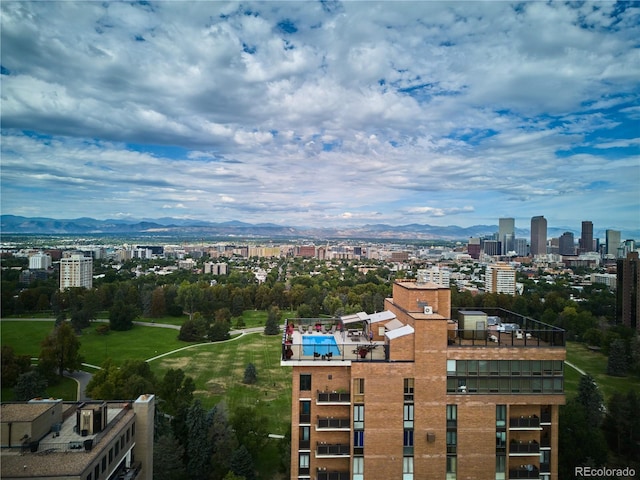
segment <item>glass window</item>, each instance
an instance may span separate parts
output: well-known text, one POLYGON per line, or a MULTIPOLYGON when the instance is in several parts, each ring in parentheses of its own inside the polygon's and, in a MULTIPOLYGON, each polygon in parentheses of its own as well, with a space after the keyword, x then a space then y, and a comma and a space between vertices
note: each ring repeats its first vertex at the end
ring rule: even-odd
POLYGON ((549 360, 543 360, 543 369, 544 375, 552 375, 553 373, 553 361, 549 360))
POLYGON ((353 422, 354 428, 359 429, 365 428, 364 427, 364 405, 354 405, 353 410, 353 422))
POLYGON ((479 374, 482 375, 487 375, 489 372, 489 362, 485 360, 479 360, 478 363, 479 374))
POLYGON ((403 446, 408 447, 410 447, 414 446, 414 430, 410 429, 406 429, 404 430, 403 441, 403 446))
POLYGON ((457 360, 456 363, 456 374, 460 376, 461 375, 466 375, 467 365, 467 361, 463 360, 457 360))
POLYGON ((107 460, 106 456, 103 456, 101 462, 102 469, 101 469, 103 473, 106 471, 107 465, 107 460))
POLYGON ((498 375, 499 371, 498 363, 500 363, 496 360, 490 360, 489 363, 489 371, 490 375, 498 375))
POLYGON ((412 457, 404 457, 403 460, 403 473, 414 473, 414 458, 412 457))
POLYGON ((531 381, 531 391, 534 393, 539 393, 542 391, 541 380, 540 378, 532 378, 531 381))
POLYGON ((563 379, 561 378, 554 378, 553 381, 553 389, 554 393, 562 393, 563 391, 563 379))
POLYGON ((496 427, 505 427, 506 425, 506 405, 496 405, 496 427))
POLYGON ((403 417, 404 421, 404 428, 413 428, 414 414, 414 405, 412 404, 405 404, 404 407, 403 417))
POLYGON ((520 361, 518 360, 512 360, 511 363, 511 375, 519 375, 521 374, 521 370, 520 361))
POLYGON ((108 459, 109 464, 112 463, 113 459, 113 449, 112 447, 109 451, 109 461, 108 459))
POLYGON ((500 373, 501 376, 506 376, 510 375, 510 363, 507 359, 503 361, 499 361, 499 365, 500 373))
POLYGON ((456 421, 457 419, 457 405, 447 405, 446 408, 446 419, 456 421))
POLYGON ((457 457, 455 456, 447 456, 446 467, 446 480, 455 480, 456 478, 457 462, 457 457))
POLYGON ((363 457, 358 456, 354 456, 353 459, 353 473, 361 475, 365 472, 363 472, 364 461, 363 457))
POLYGON ((98 465, 97 464, 94 468, 94 476, 96 480, 100 479, 99 478, 100 472, 100 466, 98 465))
POLYGON ((507 393, 510 392, 510 378, 506 377, 508 378, 499 378, 499 391, 503 393, 507 393))
POLYGON ((562 375, 563 373, 563 361, 561 360, 554 360, 553 363, 553 367, 554 375, 562 375))
POLYGON ((308 453, 300 453, 299 456, 299 466, 301 469, 304 468, 308 469, 309 468, 310 454, 308 453))
POLYGON ((310 391, 311 389, 311 374, 300 374, 300 390, 303 391, 310 391))
POLYGON ((353 386, 354 394, 359 395, 363 395, 365 392, 364 382, 364 378, 354 378, 353 381, 353 386))
POLYGON ((541 375, 542 371, 542 367, 541 362, 540 360, 532 360, 531 363, 532 374, 535 375, 541 375))
POLYGON ((301 413, 306 414, 310 414, 311 401, 301 401, 300 403, 301 408, 300 409, 301 413))
POLYGON ((499 451, 505 451, 506 447, 506 431, 497 431, 496 434, 496 450, 499 451))
POLYGON ((456 360, 447 360, 447 374, 455 374, 456 372, 456 360))
POLYGON ((413 401, 414 399, 414 378, 405 378, 404 381, 404 400, 407 401, 413 401))
POLYGON ((521 372, 523 376, 528 375, 530 375, 531 371, 531 362, 526 360, 520 362, 521 370, 521 372))
POLYGON ((308 442, 310 437, 310 427, 308 426, 301 426, 300 429, 300 441, 304 441, 308 442))
POLYGON ((506 476, 506 456, 502 455, 498 455, 497 457, 496 455, 496 477, 495 475, 496 480, 505 480, 506 476))
POLYGON ((447 392, 450 393, 454 393, 456 392, 457 384, 457 380, 454 378, 448 378, 447 381, 447 392))
POLYGON ((354 447, 364 447, 364 431, 362 430, 354 430, 354 447))
POLYGON ((476 360, 469 360, 468 362, 467 360, 468 374, 471 375, 477 375, 478 373, 478 361, 476 360))

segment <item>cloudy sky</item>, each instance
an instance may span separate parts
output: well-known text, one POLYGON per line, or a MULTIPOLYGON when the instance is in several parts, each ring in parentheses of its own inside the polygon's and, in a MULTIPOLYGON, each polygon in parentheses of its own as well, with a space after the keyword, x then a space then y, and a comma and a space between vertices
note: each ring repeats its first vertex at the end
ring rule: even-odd
POLYGON ((426 223, 436 225, 496 224, 499 217, 516 217, 516 228, 528 228, 531 216, 544 215, 551 226, 579 227, 582 220, 593 220, 595 228, 638 229, 640 220, 640 4, 593 2, 336 2, 274 2, 256 3, 188 1, 114 3, 93 1, 1 2, 1 212, 7 214, 61 218, 190 218, 214 221, 271 222, 299 226, 426 223))

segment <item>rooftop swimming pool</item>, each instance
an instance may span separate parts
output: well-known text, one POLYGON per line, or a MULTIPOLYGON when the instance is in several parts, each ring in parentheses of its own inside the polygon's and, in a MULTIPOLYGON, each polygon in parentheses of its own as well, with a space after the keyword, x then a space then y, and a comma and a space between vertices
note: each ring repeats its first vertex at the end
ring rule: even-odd
POLYGON ((303 349, 303 355, 308 356, 312 356, 316 353, 323 355, 330 353, 334 356, 338 356, 341 354, 333 335, 305 335, 302 337, 303 349))

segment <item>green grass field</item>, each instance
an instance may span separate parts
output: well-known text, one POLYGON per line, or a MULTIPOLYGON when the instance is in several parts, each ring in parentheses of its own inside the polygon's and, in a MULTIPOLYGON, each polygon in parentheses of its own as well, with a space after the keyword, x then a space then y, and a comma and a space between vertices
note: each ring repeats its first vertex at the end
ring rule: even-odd
MULTIPOLYGON (((593 377, 601 390, 606 402, 614 392, 626 392, 632 389, 636 391, 640 391, 640 376, 631 374, 625 377, 613 377, 606 374, 607 362, 607 357, 599 352, 589 350, 584 344, 573 342, 567 342, 567 361, 577 366, 593 377)), ((565 372, 565 390, 568 396, 577 392, 577 388, 581 375, 572 368, 566 365, 565 372)))

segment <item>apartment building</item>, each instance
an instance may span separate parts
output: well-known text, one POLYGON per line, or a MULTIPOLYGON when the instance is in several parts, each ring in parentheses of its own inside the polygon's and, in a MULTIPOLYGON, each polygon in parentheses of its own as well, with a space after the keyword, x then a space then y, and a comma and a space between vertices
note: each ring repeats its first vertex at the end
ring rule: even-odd
POLYGON ((75 253, 60 260, 60 290, 64 290, 68 288, 80 287, 89 289, 92 288, 93 272, 93 259, 90 257, 86 257, 82 254, 75 253))
POLYGON ((617 260, 616 303, 616 314, 618 321, 628 327, 640 332, 640 261, 638 252, 631 252, 627 254, 626 258, 617 260))
POLYGON ((506 263, 488 264, 485 273, 485 290, 489 293, 501 293, 511 295, 516 295, 516 272, 514 267, 506 263))
POLYGON ((134 401, 120 402, 93 401, 87 402, 65 402, 53 399, 38 399, 27 402, 2 403, 1 408, 1 427, 0 476, 3 480, 55 479, 78 480, 153 480, 153 447, 155 404, 155 395, 143 395, 134 401))
POLYGON ((281 366, 293 368, 292 386, 291 479, 339 480, 438 479, 527 479, 558 480, 558 408, 565 402, 563 378, 565 352, 564 331, 504 310, 464 312, 452 311, 449 287, 399 279, 393 286, 393 297, 385 300, 385 310, 374 314, 361 313, 333 319, 288 319, 283 337, 281 366))

